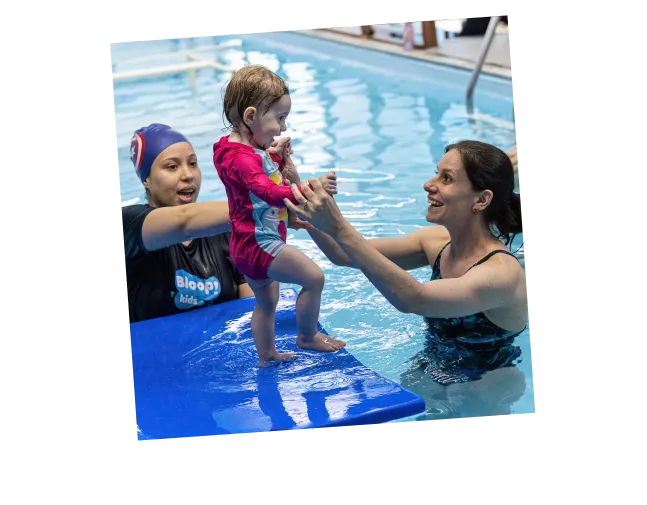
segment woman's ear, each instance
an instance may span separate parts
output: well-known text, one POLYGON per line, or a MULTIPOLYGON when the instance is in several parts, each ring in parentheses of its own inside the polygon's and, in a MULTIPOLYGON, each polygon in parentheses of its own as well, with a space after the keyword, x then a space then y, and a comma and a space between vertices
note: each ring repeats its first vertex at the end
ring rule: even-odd
POLYGON ((481 192, 481 193, 474 207, 475 210, 481 212, 485 210, 489 206, 492 201, 493 197, 493 192, 489 189, 481 192))

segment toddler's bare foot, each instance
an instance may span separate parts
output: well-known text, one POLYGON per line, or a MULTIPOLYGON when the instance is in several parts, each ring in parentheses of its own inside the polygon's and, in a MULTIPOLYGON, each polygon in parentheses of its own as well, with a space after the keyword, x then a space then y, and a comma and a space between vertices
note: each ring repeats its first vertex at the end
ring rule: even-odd
POLYGON ((323 334, 318 332, 311 338, 307 339, 301 336, 297 336, 296 342, 297 346, 302 349, 326 352, 335 352, 346 346, 345 342, 323 334))
POLYGON ((265 359, 259 359, 258 364, 259 367, 266 367, 273 366, 296 359, 298 357, 297 353, 289 352, 287 353, 277 353, 274 355, 265 359))

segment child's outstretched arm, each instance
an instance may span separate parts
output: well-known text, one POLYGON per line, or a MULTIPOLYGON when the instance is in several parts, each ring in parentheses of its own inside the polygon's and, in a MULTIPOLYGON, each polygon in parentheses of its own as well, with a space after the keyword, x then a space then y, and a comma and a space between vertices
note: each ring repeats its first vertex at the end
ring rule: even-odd
POLYGON ((297 206, 298 202, 295 198, 290 187, 281 185, 279 181, 274 181, 264 173, 262 166, 262 162, 259 156, 255 154, 239 154, 236 158, 237 169, 235 174, 239 181, 244 185, 256 196, 270 205, 277 207, 285 207, 283 199, 287 198, 297 206))
MULTIPOLYGON (((282 173, 285 179, 288 179, 300 187, 300 177, 289 155, 288 149, 285 149, 284 153, 282 173)), ((326 174, 319 177, 318 178, 325 190, 332 196, 338 193, 337 186, 337 177, 333 169, 326 174)), ((286 184, 290 186, 290 183, 286 184)))
MULTIPOLYGON (((300 176, 290 156, 293 152, 290 137, 286 137, 274 142, 268 152, 272 159, 279 164, 279 168, 288 186, 293 182, 299 186, 301 181, 300 176)), ((338 193, 337 188, 337 177, 334 170, 332 170, 326 174, 319 177, 318 178, 324 188, 330 195, 334 195, 338 193)))

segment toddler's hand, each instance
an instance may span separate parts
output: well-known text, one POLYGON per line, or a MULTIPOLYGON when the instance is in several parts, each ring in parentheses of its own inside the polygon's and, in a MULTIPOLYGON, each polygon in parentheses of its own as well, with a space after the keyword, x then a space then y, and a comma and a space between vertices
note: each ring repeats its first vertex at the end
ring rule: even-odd
POLYGON ((292 148, 291 142, 291 138, 289 137, 288 136, 288 141, 285 146, 283 153, 283 159, 289 159, 290 157, 294 152, 292 148))
POLYGON ((325 191, 331 195, 334 195, 338 193, 337 188, 337 177, 334 171, 331 171, 327 174, 323 175, 318 178, 322 185, 325 191))
POLYGON ((281 159, 285 160, 286 153, 290 153, 291 149, 291 137, 282 137, 272 143, 270 148, 267 149, 268 154, 274 154, 278 155, 281 159))
POLYGON ((291 158, 293 152, 291 144, 291 140, 288 136, 288 141, 284 144, 283 148, 282 157, 284 168, 293 169, 296 173, 296 169, 294 169, 294 164, 291 158))
POLYGON ((300 176, 294 164, 290 158, 283 162, 285 163, 281 171, 283 177, 288 185, 290 184, 289 180, 290 181, 296 184, 300 184, 301 181, 300 176))

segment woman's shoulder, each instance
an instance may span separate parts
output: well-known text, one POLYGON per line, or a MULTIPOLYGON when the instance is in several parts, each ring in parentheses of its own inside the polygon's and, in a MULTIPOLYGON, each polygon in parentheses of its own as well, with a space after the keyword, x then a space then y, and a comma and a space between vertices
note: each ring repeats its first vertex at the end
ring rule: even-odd
POLYGON ((124 233, 128 232, 134 232, 141 234, 143 223, 152 212, 156 210, 155 208, 146 203, 147 204, 138 204, 122 207, 122 221, 124 228, 124 233))
POLYGON ((496 280, 496 284, 506 285, 510 289, 518 290, 520 287, 525 292, 525 270, 514 254, 506 247, 502 245, 494 248, 470 269, 479 275, 486 275, 489 280, 488 283, 496 280))
POLYGON ((494 268, 501 268, 518 273, 523 273, 523 268, 514 254, 506 246, 502 246, 492 250, 484 259, 487 258, 487 261, 484 261, 483 264, 487 263, 494 268))
POLYGON ((420 242, 422 248, 430 258, 435 258, 443 247, 450 241, 450 236, 448 231, 444 226, 436 225, 432 225, 430 226, 426 226, 415 231, 411 235, 416 237, 420 242))
POLYGON ((498 239, 491 237, 488 243, 484 244, 473 244, 479 247, 474 249, 471 255, 473 263, 470 270, 472 270, 478 267, 485 266, 492 268, 503 268, 516 270, 522 268, 517 258, 511 250, 511 249, 498 239))
POLYGON ((473 269, 477 278, 481 278, 481 286, 484 291, 494 290, 497 299, 510 299, 509 303, 504 306, 486 312, 487 317, 494 323, 503 327, 523 327, 527 322, 526 316, 527 312, 527 290, 525 270, 515 256, 506 247, 500 247, 495 251, 506 251, 511 254, 499 252, 493 254, 485 261, 473 269))
POLYGON ((443 226, 439 225, 431 225, 429 226, 425 226, 414 232, 414 233, 419 235, 422 239, 426 240, 430 240, 441 241, 446 239, 449 240, 449 233, 447 229, 443 226))
POLYGON ((133 204, 133 205, 122 206, 122 219, 124 224, 128 225, 134 222, 143 222, 147 215, 151 213, 155 209, 148 204, 133 204))

